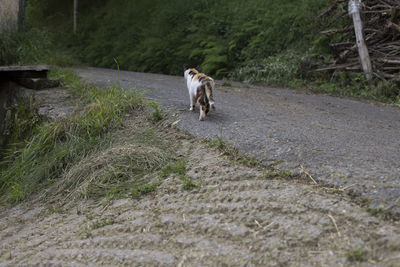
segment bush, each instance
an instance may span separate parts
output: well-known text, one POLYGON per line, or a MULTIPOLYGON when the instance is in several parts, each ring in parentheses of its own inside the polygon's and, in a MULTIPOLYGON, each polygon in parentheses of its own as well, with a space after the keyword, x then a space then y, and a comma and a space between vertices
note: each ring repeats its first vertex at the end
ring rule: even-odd
POLYGON ((57 46, 53 40, 50 32, 46 30, 41 30, 33 28, 26 31, 16 31, 16 29, 11 29, 0 26, 0 65, 13 65, 17 64, 21 65, 28 64, 49 64, 63 66, 72 65, 76 63, 77 61, 71 53, 57 46))
POLYGON ((296 85, 296 80, 300 78, 299 71, 299 65, 302 59, 302 56, 290 50, 283 53, 273 56, 268 57, 268 58, 250 62, 239 68, 235 70, 232 74, 233 79, 243 80, 247 82, 262 82, 266 83, 270 85, 291 86, 296 85))
MULTIPOLYGON (((255 60, 267 59, 288 49, 296 49, 297 53, 305 52, 312 44, 313 36, 322 21, 315 22, 314 17, 319 11, 329 4, 329 0, 296 1, 254 0, 245 1, 233 0, 201 1, 189 1, 185 0, 167 1, 154 0, 144 1, 102 0, 100 5, 93 1, 87 1, 80 7, 79 34, 75 37, 70 36, 72 46, 85 62, 95 66, 114 68, 114 58, 118 59, 122 69, 170 74, 182 75, 182 65, 186 64, 194 66, 201 65, 201 71, 219 78, 223 77, 242 65, 252 65, 255 60)), ((31 3, 32 24, 50 27, 57 31, 71 27, 70 1, 60 1, 64 4, 56 5, 54 0, 44 0, 31 3), (52 25, 47 24, 43 17, 47 19, 52 25), (56 17, 50 14, 61 13, 56 17)))

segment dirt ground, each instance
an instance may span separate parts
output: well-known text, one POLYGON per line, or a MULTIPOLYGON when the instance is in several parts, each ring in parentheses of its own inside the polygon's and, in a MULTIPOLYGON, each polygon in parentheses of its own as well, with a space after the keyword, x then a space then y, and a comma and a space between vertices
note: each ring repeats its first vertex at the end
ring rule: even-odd
MULTIPOLYGON (((97 203, 89 200, 80 202, 67 209, 60 209, 34 201, 11 208, 0 207, 0 266, 149 266, 397 266, 400 259, 400 226, 398 222, 382 219, 379 214, 373 215, 364 207, 358 206, 345 196, 312 183, 311 179, 303 178, 292 179, 277 177, 270 177, 262 169, 235 163, 223 156, 220 151, 172 127, 164 126, 159 128, 159 135, 177 142, 177 155, 188 160, 187 175, 202 186, 189 191, 183 189, 181 180, 173 174, 165 179, 157 191, 137 200, 129 198, 104 203, 97 203)), ((137 124, 128 122, 127 135, 131 126, 132 134, 137 124)))

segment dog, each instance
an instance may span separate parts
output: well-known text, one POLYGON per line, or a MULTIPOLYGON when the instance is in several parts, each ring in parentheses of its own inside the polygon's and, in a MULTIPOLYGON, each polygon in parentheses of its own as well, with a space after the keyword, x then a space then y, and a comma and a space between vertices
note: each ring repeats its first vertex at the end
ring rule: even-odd
POLYGON ((215 109, 215 103, 213 97, 213 92, 215 87, 215 83, 213 79, 203 73, 201 73, 195 68, 190 68, 184 67, 184 76, 186 80, 189 93, 190 101, 190 111, 195 111, 195 104, 199 102, 200 108, 200 113, 199 120, 203 121, 210 110, 211 109, 215 109))

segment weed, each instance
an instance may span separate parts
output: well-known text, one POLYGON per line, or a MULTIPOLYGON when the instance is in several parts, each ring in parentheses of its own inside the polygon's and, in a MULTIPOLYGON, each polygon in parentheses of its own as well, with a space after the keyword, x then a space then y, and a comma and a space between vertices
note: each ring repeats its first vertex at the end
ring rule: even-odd
POLYGON ((249 156, 251 157, 243 157, 238 161, 243 165, 249 167, 255 167, 260 165, 260 163, 257 159, 256 160, 254 155, 249 156))
POLYGON ((342 192, 344 190, 341 190, 337 188, 331 188, 327 191, 333 194, 337 194, 342 192))
POLYGON ((58 205, 53 206, 49 207, 49 213, 52 214, 59 214, 64 213, 64 209, 60 206, 58 205))
POLYGON ((215 148, 219 150, 226 156, 227 156, 234 161, 235 164, 238 161, 242 158, 242 154, 234 147, 230 145, 229 145, 223 140, 221 136, 217 135, 214 140, 206 140, 208 147, 215 148))
POLYGON ((387 209, 382 205, 377 205, 379 206, 373 205, 372 205, 368 207, 367 211, 373 215, 374 215, 381 219, 381 218, 385 217, 387 213, 387 209))
POLYGON ((271 170, 273 171, 268 171, 264 172, 264 178, 268 179, 283 178, 293 178, 297 176, 297 175, 290 171, 286 170, 271 170))
POLYGON ((183 189, 186 190, 192 190, 192 189, 200 186, 200 184, 193 182, 192 178, 187 175, 186 170, 186 164, 187 164, 186 160, 181 159, 173 163, 168 164, 161 172, 161 177, 165 178, 171 175, 172 174, 176 174, 182 182, 183 184, 183 189))
POLYGON ((223 140, 221 136, 216 136, 215 139, 209 141, 208 143, 209 147, 218 148, 216 149, 225 150, 227 147, 227 145, 225 141, 223 140))
POLYGON ((354 262, 356 261, 361 262, 366 260, 366 253, 362 248, 358 248, 356 249, 352 249, 346 252, 346 257, 348 261, 354 262))
POLYGON ((171 175, 171 174, 184 175, 186 174, 186 164, 187 164, 186 160, 181 159, 173 163, 168 164, 161 172, 161 177, 165 178, 171 175))
POLYGON ((116 184, 109 189, 105 194, 105 199, 107 203, 119 196, 121 191, 120 185, 120 181, 118 179, 117 184, 116 184))
POLYGON ((25 139, 29 139, 30 135, 35 132, 35 130, 40 123, 41 123, 41 119, 38 113, 38 108, 34 101, 34 97, 32 96, 28 99, 24 99, 20 100, 18 104, 16 103, 12 104, 6 108, 6 114, 4 122, 0 126, 0 147, 5 148, 7 144, 11 144, 10 150, 15 149, 15 145, 25 139))
POLYGON ((184 175, 179 175, 179 177, 181 180, 183 184, 183 189, 186 190, 191 190, 195 188, 200 186, 200 185, 194 182, 193 182, 192 178, 187 175, 188 174, 182 174, 184 175))
POLYGON ((151 102, 147 105, 153 108, 152 119, 153 122, 157 122, 165 118, 166 114, 166 111, 162 110, 164 109, 159 108, 160 104, 160 103, 155 102, 151 102))
POLYGON ((131 198, 136 199, 140 198, 143 195, 150 194, 148 193, 155 192, 161 183, 161 180, 147 184, 143 183, 135 184, 132 186, 131 193, 131 198))
POLYGON ((91 224, 91 228, 92 230, 101 228, 105 226, 114 224, 115 222, 113 218, 107 218, 100 220, 96 221, 91 224))

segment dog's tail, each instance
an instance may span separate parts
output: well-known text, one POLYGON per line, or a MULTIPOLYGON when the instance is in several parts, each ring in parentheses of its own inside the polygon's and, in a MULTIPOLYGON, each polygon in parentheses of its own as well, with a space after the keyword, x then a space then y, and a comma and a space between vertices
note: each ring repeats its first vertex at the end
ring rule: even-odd
POLYGON ((205 84, 205 90, 206 96, 208 100, 209 104, 212 109, 215 109, 215 103, 213 97, 214 82, 212 81, 207 81, 205 84))

